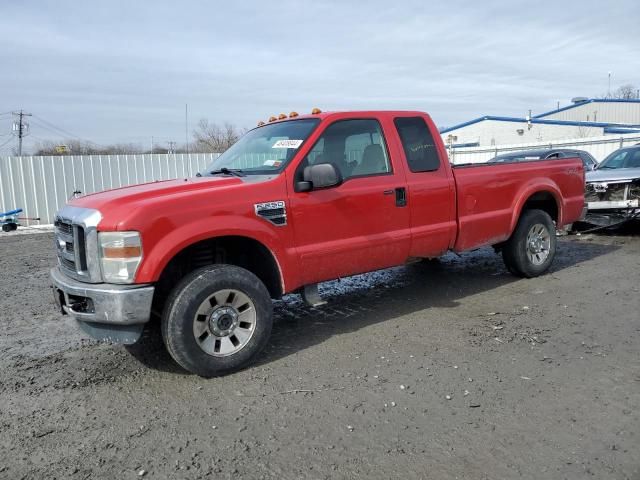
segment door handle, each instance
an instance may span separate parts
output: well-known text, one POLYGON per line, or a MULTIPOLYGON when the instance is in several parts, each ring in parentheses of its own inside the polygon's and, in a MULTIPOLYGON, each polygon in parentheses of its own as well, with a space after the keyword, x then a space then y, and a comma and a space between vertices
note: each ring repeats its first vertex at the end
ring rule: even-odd
POLYGON ((404 207, 407 205, 407 201, 406 190, 404 187, 399 187, 395 189, 395 193, 396 205, 398 207, 404 207))
POLYGON ((392 195, 394 192, 394 190, 392 189, 388 190, 386 190, 382 193, 385 195, 392 195))

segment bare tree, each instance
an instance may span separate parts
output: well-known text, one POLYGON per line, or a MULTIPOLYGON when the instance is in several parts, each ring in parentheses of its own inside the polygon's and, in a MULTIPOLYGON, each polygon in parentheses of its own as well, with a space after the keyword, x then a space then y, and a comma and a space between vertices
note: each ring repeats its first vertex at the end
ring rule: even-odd
POLYGON ((198 124, 198 128, 193 133, 195 141, 195 150, 202 152, 208 152, 221 153, 225 151, 231 146, 245 133, 246 129, 241 129, 227 122, 220 126, 214 123, 210 123, 208 119, 201 119, 198 124))
POLYGON ((96 155, 100 154, 104 155, 115 154, 129 154, 142 153, 143 149, 138 144, 132 143, 122 143, 103 146, 74 139, 58 140, 59 141, 45 140, 37 143, 35 147, 35 155, 40 156, 63 155, 96 155))
POLYGON ((619 99, 633 99, 637 98, 637 87, 632 84, 627 84, 621 86, 617 89, 611 94, 612 98, 619 99))

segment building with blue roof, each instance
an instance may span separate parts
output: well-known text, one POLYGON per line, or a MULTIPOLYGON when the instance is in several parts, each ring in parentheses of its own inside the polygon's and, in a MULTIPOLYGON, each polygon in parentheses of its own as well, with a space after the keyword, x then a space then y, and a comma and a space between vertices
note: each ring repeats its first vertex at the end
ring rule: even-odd
POLYGON ((441 129, 440 132, 446 144, 456 147, 471 146, 485 146, 513 144, 542 141, 554 141, 579 138, 594 137, 612 134, 633 133, 640 133, 640 99, 598 99, 576 98, 571 105, 529 117, 483 116, 454 126, 441 129))

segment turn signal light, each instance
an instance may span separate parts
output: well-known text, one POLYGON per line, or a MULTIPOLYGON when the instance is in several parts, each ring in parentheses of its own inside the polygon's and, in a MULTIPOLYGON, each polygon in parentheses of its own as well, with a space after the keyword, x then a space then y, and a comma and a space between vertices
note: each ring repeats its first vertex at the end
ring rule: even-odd
POLYGON ((319 114, 323 112, 318 108, 313 108, 311 113, 314 114, 319 114))
POLYGON ((127 258, 142 257, 142 250, 141 246, 137 245, 135 246, 112 246, 114 247, 104 246, 102 249, 102 254, 103 258, 127 258))
POLYGON ((289 114, 289 118, 294 118, 298 116, 298 113, 294 111, 293 111, 289 114))

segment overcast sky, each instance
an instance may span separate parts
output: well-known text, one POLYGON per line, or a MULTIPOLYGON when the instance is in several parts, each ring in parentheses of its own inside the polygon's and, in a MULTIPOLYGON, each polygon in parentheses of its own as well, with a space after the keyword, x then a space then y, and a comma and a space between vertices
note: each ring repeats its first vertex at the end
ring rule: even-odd
MULTIPOLYGON (((185 104, 189 104, 190 131, 200 117, 250 127, 270 115, 293 110, 306 112, 316 105, 324 110, 353 109, 413 109, 429 111, 439 126, 448 126, 487 114, 523 117, 530 108, 535 114, 555 108, 557 100, 566 105, 573 96, 598 96, 607 91, 607 72, 612 71, 612 87, 630 83, 640 86, 640 1, 496 1, 468 2, 386 1, 168 1, 1 1, 0 12, 0 113, 22 108, 34 114, 29 145, 39 139, 58 139, 45 122, 81 138, 100 143, 166 141, 185 142, 185 104)), ((0 146, 9 139, 10 116, 0 116, 0 146)))

